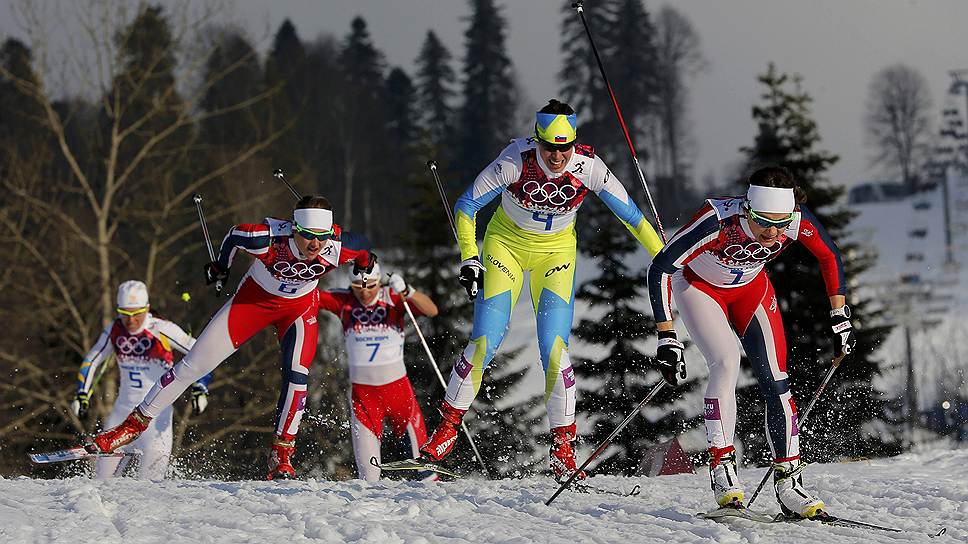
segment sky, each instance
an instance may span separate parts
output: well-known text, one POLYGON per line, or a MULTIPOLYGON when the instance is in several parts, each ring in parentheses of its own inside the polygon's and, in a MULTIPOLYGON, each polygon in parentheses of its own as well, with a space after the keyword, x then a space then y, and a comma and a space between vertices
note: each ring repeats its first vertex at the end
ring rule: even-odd
MULTIPOLYGON (((691 81, 691 119, 698 148, 692 172, 700 179, 710 174, 721 180, 740 158, 738 148, 752 143, 755 130, 750 113, 760 90, 755 78, 773 61, 781 71, 802 74, 805 90, 815 98, 814 117, 819 125, 823 148, 842 157, 830 172, 832 180, 848 184, 888 177, 869 165, 870 150, 864 143, 863 118, 869 80, 880 69, 899 61, 916 68, 927 78, 934 100, 935 121, 946 99, 951 69, 968 68, 968 35, 962 27, 968 20, 968 2, 961 0, 729 0, 678 0, 671 2, 645 1, 647 10, 654 15, 664 3, 672 5, 691 20, 700 36, 707 69, 691 81)), ((376 47, 384 52, 389 66, 401 66, 410 73, 427 30, 433 29, 458 60, 464 56, 463 34, 470 11, 469 2, 458 0, 273 0, 236 0, 232 17, 249 29, 265 50, 271 44, 271 34, 286 17, 292 19, 302 39, 309 40, 324 33, 344 37, 354 16, 361 15, 367 22, 376 47)), ((536 106, 558 94, 563 0, 499 0, 509 25, 507 47, 527 99, 536 106)), ((0 34, 20 35, 9 11, 13 0, 0 0, 0 34)), ((586 11, 595 10, 595 0, 586 1, 586 11)), ((608 157, 613 164, 628 157, 608 157)), ((521 134, 528 132, 530 127, 522 125, 521 134)))

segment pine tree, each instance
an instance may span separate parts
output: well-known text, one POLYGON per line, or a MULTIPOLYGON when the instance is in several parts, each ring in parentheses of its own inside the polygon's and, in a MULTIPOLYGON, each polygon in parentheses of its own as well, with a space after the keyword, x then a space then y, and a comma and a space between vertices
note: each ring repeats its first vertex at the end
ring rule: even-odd
MULTIPOLYGON (((342 143, 337 158, 342 167, 343 211, 344 222, 350 227, 369 232, 377 244, 381 241, 374 220, 371 195, 379 195, 383 187, 377 187, 378 183, 389 181, 389 172, 385 164, 372 160, 378 155, 386 137, 386 93, 384 76, 385 64, 384 56, 373 44, 365 21, 360 17, 355 17, 351 23, 351 30, 344 39, 338 60, 345 79, 345 91, 342 95, 338 128, 342 143)), ((383 220, 380 225, 385 229, 387 224, 383 220)))
POLYGON ((455 111, 452 104, 456 93, 452 87, 457 78, 450 64, 451 54, 433 31, 429 29, 416 62, 417 110, 420 118, 419 123, 424 129, 439 164, 446 164, 444 153, 450 151, 454 130, 455 111))
MULTIPOLYGON (((600 147, 615 138, 614 114, 609 96, 581 20, 572 7, 573 1, 567 0, 562 5, 562 66, 557 75, 561 85, 561 99, 571 105, 578 115, 579 137, 582 141, 600 143, 600 147)), ((616 0, 603 0, 584 10, 584 15, 598 45, 611 32, 611 15, 615 10, 616 0)), ((611 64, 603 58, 607 67, 611 64)))
MULTIPOLYGON (((572 349, 573 359, 579 378, 578 410, 594 425, 590 430, 578 430, 589 444, 597 444, 606 438, 662 377, 654 371, 653 355, 642 350, 642 342, 656 334, 655 323, 648 312, 647 267, 636 269, 634 255, 641 248, 615 216, 601 202, 587 202, 579 220, 584 225, 579 247, 583 254, 596 260, 600 275, 581 284, 576 293, 577 300, 591 305, 592 316, 580 319, 572 337, 595 347, 572 349), (577 354, 593 351, 597 355, 587 358, 577 354)), ((597 471, 632 473, 637 467, 643 453, 657 442, 671 438, 699 422, 697 417, 687 417, 673 402, 681 395, 695 388, 697 382, 693 379, 674 388, 665 387, 649 405, 659 408, 663 416, 653 421, 643 415, 636 417, 611 443, 619 449, 600 460, 597 471)))
MULTIPOLYGON (((648 159, 648 151, 644 144, 649 119, 655 109, 655 96, 658 91, 657 74, 657 53, 653 37, 655 33, 650 17, 641 0, 606 0, 588 8, 584 12, 632 140, 636 145, 636 153, 643 166, 648 159)), ((578 116, 579 140, 594 144, 599 153, 609 157, 624 157, 628 154, 626 140, 614 110, 582 23, 569 1, 563 7, 563 61, 558 76, 562 86, 562 98, 573 106, 578 116)), ((621 161, 614 164, 612 168, 622 179, 631 180, 638 179, 631 162, 621 161)))
MULTIPOLYGON (((514 121, 516 109, 512 63, 506 51, 507 22, 494 0, 470 0, 472 11, 465 34, 465 52, 463 68, 463 104, 458 115, 460 128, 458 132, 460 155, 457 165, 461 180, 472 180, 507 144, 510 138, 516 137, 514 121)), ((478 225, 486 221, 491 215, 478 213, 478 225)))
MULTIPOLYGON (((847 242, 844 237, 854 214, 837 203, 846 189, 829 181, 824 172, 839 159, 836 155, 818 148, 820 136, 816 122, 811 117, 812 98, 803 90, 801 77, 778 72, 772 63, 758 79, 763 86, 761 102, 751 110, 759 129, 753 146, 741 149, 748 156, 749 171, 766 164, 778 164, 788 168, 807 195, 807 205, 840 248, 848 281, 871 266, 870 258, 860 256, 855 244, 847 242)), ((801 448, 805 458, 812 461, 828 461, 836 457, 881 454, 898 451, 898 437, 882 435, 880 428, 872 430, 872 423, 884 419, 885 402, 871 382, 881 372, 871 353, 887 334, 890 328, 868 326, 881 312, 872 310, 870 300, 847 292, 859 344, 839 368, 823 397, 815 406, 808 428, 801 435, 801 448)), ((834 348, 829 327, 829 302, 816 259, 801 244, 794 244, 769 267, 769 276, 775 288, 783 317, 789 350, 787 365, 792 392, 799 408, 804 409, 827 371, 834 348)), ((771 461, 762 428, 763 404, 756 384, 738 391, 738 405, 750 408, 738 419, 737 436, 746 438, 746 459, 752 461, 771 461)))

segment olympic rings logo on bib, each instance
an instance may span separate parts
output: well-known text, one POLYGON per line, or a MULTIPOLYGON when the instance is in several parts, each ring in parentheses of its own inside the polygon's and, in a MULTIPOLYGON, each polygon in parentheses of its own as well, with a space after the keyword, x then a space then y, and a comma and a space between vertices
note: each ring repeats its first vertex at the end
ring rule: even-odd
POLYGON ((316 278, 323 274, 326 270, 325 266, 319 263, 315 263, 311 265, 304 262, 291 263, 283 261, 279 261, 272 265, 272 270, 285 278, 293 279, 297 278, 303 280, 311 280, 316 278))
POLYGON ((355 308, 352 310, 351 314, 354 321, 362 325, 373 325, 382 323, 386 317, 387 311, 385 307, 378 307, 373 309, 355 308))
POLYGON ((553 206, 562 206, 568 203, 578 195, 579 190, 571 184, 559 186, 550 181, 543 184, 533 180, 524 183, 521 187, 522 194, 528 197, 532 203, 539 204, 549 204, 553 206))
POLYGON ((152 339, 147 337, 122 336, 115 339, 115 344, 117 351, 123 355, 129 355, 140 356, 145 354, 152 346, 152 339))
POLYGON ((725 256, 737 262, 752 261, 764 261, 778 252, 782 249, 782 244, 775 244, 771 247, 766 247, 755 241, 745 245, 739 244, 732 244, 722 249, 725 256))

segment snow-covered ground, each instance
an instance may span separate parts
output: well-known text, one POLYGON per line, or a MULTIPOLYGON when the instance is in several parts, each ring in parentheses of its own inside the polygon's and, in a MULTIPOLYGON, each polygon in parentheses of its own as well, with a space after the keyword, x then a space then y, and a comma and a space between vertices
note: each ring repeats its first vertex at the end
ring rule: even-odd
MULTIPOLYGON (((390 481, 368 484, 361 481, 238 482, 179 480, 152 482, 131 480, 95 481, 87 479, 39 480, 24 477, 0 481, 0 543, 197 543, 220 542, 269 544, 278 542, 473 543, 589 542, 600 543, 849 543, 968 542, 968 450, 945 449, 876 460, 811 466, 804 479, 827 500, 832 514, 903 529, 903 534, 826 526, 813 522, 765 524, 740 519, 724 523, 698 519, 692 514, 710 508, 711 495, 703 468, 697 474, 647 478, 593 477, 593 485, 622 491, 640 483, 642 492, 633 497, 566 492, 549 507, 543 503, 556 488, 550 479, 486 481, 471 479, 439 484, 390 481), (947 534, 936 539, 926 536, 947 526, 947 534)), ((757 500, 757 509, 776 511, 777 505, 767 492, 757 500)), ((761 477, 761 470, 741 471, 749 488, 761 477)))

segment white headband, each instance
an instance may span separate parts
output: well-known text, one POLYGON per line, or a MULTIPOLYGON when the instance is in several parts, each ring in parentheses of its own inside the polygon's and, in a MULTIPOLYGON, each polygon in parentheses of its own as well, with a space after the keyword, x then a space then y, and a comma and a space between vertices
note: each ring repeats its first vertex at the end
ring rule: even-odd
POLYGON ((301 208, 294 210, 293 215, 296 224, 303 228, 320 231, 326 231, 332 229, 333 223, 333 214, 331 210, 319 208, 301 208))
POLYGON ((783 213, 788 214, 793 212, 795 208, 795 200, 793 188, 779 188, 754 185, 750 185, 747 194, 747 199, 750 209, 757 212, 776 213, 783 213))

